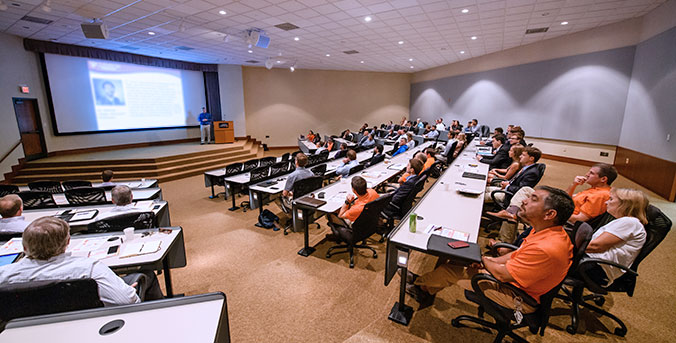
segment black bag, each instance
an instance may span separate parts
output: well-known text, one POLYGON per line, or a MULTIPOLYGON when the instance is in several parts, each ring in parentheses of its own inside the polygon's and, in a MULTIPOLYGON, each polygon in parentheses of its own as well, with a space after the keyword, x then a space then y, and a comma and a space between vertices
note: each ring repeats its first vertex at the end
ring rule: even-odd
POLYGON ((440 164, 438 163, 434 163, 430 168, 429 176, 433 178, 438 178, 441 176, 442 172, 442 168, 440 164))
POLYGON ((266 209, 259 215, 258 220, 258 224, 257 222, 256 226, 268 229, 273 229, 274 231, 278 231, 279 229, 275 224, 275 222, 279 223, 279 217, 270 211, 266 209))

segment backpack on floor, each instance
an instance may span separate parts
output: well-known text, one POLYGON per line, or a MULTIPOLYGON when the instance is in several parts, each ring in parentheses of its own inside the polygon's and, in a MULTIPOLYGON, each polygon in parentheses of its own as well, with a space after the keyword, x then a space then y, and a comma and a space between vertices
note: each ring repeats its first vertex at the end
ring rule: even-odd
POLYGON ((275 222, 279 223, 279 217, 270 211, 266 209, 259 215, 258 220, 258 224, 257 222, 256 226, 268 229, 274 228, 276 230, 275 231, 280 229, 276 227, 275 222))

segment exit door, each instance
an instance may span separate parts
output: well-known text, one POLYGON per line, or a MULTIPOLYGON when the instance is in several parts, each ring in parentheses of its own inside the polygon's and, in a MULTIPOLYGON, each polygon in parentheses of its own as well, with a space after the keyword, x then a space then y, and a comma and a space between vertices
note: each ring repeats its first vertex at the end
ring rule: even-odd
POLYGON ((37 99, 17 98, 13 98, 13 102, 20 135, 26 161, 28 161, 48 156, 37 103, 37 99))

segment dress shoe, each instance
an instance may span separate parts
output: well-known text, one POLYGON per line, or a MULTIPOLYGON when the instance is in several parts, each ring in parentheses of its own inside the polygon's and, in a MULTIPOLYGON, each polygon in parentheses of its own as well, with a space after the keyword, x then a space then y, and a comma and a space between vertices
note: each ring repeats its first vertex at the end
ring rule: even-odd
POLYGON ((406 284, 406 293, 415 299, 419 304, 418 310, 421 310, 430 306, 434 304, 435 295, 429 293, 423 290, 420 286, 411 284, 406 284))

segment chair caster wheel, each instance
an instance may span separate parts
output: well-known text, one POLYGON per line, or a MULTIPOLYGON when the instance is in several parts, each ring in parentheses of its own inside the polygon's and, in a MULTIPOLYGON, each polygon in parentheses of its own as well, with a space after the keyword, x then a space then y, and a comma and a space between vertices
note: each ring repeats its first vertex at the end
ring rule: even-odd
POLYGON ((331 256, 331 255, 327 253, 326 256, 326 258, 330 258, 331 256))
POLYGON ((349 268, 352 268, 350 269, 354 268, 354 264, 352 263, 350 263, 349 268))
POLYGON ((284 235, 288 235, 288 232, 286 231, 284 231, 284 235))
POLYGON ((620 337, 624 337, 626 334, 626 329, 621 328, 617 328, 614 330, 614 334, 620 337))
POLYGON ((566 330, 569 334, 574 335, 576 334, 576 330, 572 325, 568 325, 567 327, 566 325, 566 330))
POLYGON ((451 322, 452 326, 457 328, 461 326, 460 321, 456 319, 453 319, 451 322))
POLYGON ((600 297, 595 299, 594 298, 594 302, 597 306, 601 307, 603 306, 605 302, 605 298, 604 297, 600 297))
POLYGON ((379 256, 375 253, 373 255, 374 260, 375 259, 379 256))

